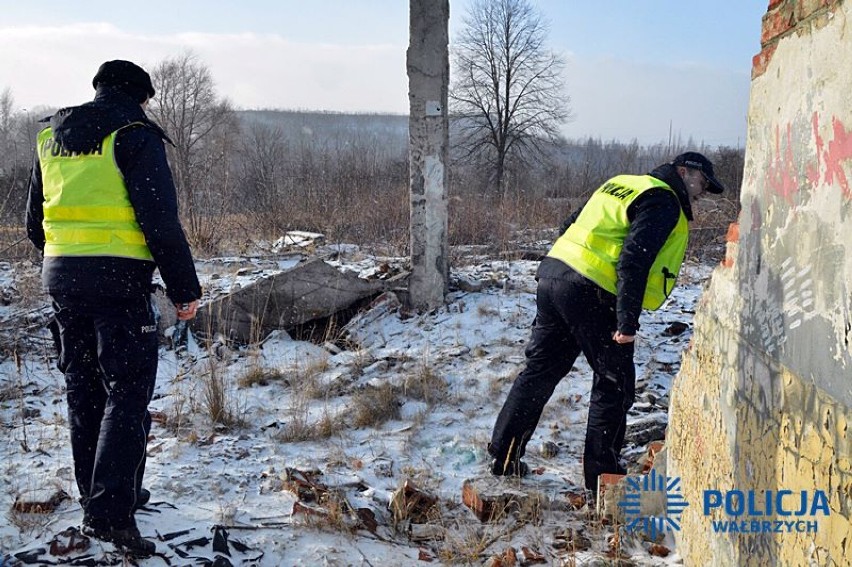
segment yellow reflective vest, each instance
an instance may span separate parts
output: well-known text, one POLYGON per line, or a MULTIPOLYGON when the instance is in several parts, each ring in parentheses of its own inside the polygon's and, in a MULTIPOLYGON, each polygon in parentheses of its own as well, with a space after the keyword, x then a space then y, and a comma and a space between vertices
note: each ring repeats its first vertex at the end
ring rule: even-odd
POLYGON ((148 260, 153 259, 135 215, 123 177, 115 162, 114 153, 115 138, 121 128, 107 135, 97 147, 86 153, 70 152, 56 142, 51 128, 46 128, 38 134, 37 146, 42 177, 44 200, 43 208, 44 214, 43 225, 45 236, 44 256, 109 256, 148 260))
MULTIPOLYGON (((653 188, 662 188, 675 193, 666 183, 650 175, 620 175, 609 180, 594 192, 574 222, 556 242, 547 255, 560 260, 610 293, 617 294, 617 265, 624 241, 630 228, 627 210, 631 203, 644 192, 653 188)), ((656 309, 660 307, 672 291, 684 257, 688 239, 688 224, 684 213, 680 209, 678 222, 658 254, 649 272, 642 305, 646 309, 656 309)))

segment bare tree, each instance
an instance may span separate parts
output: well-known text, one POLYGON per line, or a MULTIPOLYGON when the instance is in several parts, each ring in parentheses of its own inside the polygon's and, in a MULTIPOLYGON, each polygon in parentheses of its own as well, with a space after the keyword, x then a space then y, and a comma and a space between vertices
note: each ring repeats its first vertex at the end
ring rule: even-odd
POLYGON ((23 210, 26 199, 26 186, 29 169, 31 165, 34 141, 30 136, 31 125, 28 111, 15 112, 14 99, 11 89, 7 87, 0 92, 0 223, 18 224, 23 215, 23 210))
POLYGON ((12 127, 13 119, 13 96, 10 88, 6 87, 0 94, 0 155, 2 159, 0 163, 0 220, 3 220, 6 215, 9 202, 15 190, 15 165, 18 155, 12 127))
POLYGON ((559 137, 558 126, 569 118, 569 98, 565 92, 562 76, 564 61, 546 48, 547 24, 527 0, 474 0, 454 45, 454 79, 450 95, 452 109, 458 120, 459 142, 464 157, 485 155, 491 166, 493 186, 504 190, 505 176, 510 159, 523 161, 543 155, 542 141, 552 141, 559 137))
POLYGON ((0 94, 0 133, 6 134, 10 129, 13 113, 14 99, 10 88, 6 87, 0 94))
POLYGON ((175 148, 168 147, 170 161, 179 195, 182 215, 190 240, 194 245, 210 248, 216 245, 230 188, 230 156, 237 128, 233 109, 228 101, 218 98, 210 70, 192 53, 186 53, 175 58, 163 61, 153 69, 152 80, 157 94, 152 100, 150 111, 153 117, 166 131, 175 143, 175 148))
POLYGON ((279 230, 286 225, 287 219, 285 213, 288 209, 284 193, 286 185, 289 148, 283 129, 280 125, 270 125, 259 122, 251 122, 245 128, 240 143, 239 181, 241 189, 241 211, 248 213, 256 228, 279 230))

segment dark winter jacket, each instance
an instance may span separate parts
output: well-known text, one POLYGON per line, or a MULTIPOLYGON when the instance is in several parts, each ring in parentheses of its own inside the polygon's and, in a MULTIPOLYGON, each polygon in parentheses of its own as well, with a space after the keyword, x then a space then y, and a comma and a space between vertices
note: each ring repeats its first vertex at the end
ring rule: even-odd
MULTIPOLYGON (((109 134, 126 125, 136 122, 143 123, 118 132, 115 143, 115 160, 126 186, 131 204, 154 261, 102 256, 96 257, 65 256, 45 257, 42 276, 43 286, 48 293, 93 296, 127 297, 150 291, 154 269, 158 267, 170 299, 177 304, 200 298, 201 292, 189 246, 179 221, 175 185, 167 162, 163 140, 168 140, 164 132, 147 118, 139 103, 121 91, 110 87, 100 87, 93 101, 77 107, 64 108, 49 119, 57 143, 70 152, 85 152, 92 150, 109 134)), ((28 237, 38 249, 44 250, 45 237, 42 225, 44 199, 41 170, 37 151, 30 179, 26 222, 28 237)))
MULTIPOLYGON (((630 205, 627 211, 630 227, 622 248, 617 267, 618 275, 616 305, 618 325, 617 330, 626 335, 634 335, 639 328, 638 322, 649 271, 657 255, 677 223, 681 208, 688 221, 693 217, 687 190, 674 165, 664 164, 649 174, 663 181, 676 192, 677 198, 664 188, 652 189, 645 192, 630 205)), ((538 278, 562 277, 568 272, 573 272, 572 268, 557 259, 546 257, 538 268, 538 278)), ((562 225, 560 234, 564 233, 577 217, 581 209, 577 209, 562 225)), ((589 280, 583 280, 587 285, 597 286, 589 280)))

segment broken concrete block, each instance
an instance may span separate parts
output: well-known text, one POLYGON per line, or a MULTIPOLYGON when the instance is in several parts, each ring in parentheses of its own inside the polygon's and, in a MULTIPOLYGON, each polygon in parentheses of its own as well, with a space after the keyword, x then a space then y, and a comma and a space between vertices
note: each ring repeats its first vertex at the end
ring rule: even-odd
POLYGON ((151 296, 153 302, 159 315, 158 324, 158 332, 161 337, 165 330, 175 325, 177 321, 175 306, 167 296, 162 288, 158 288, 151 296))
POLYGON ((274 330, 286 329, 338 313, 360 301, 379 294, 386 288, 387 283, 383 281, 368 281, 349 273, 343 273, 320 259, 311 259, 274 275, 261 278, 232 293, 215 299, 201 306, 196 317, 191 323, 192 330, 210 336, 220 333, 230 339, 245 343, 258 342, 274 330))

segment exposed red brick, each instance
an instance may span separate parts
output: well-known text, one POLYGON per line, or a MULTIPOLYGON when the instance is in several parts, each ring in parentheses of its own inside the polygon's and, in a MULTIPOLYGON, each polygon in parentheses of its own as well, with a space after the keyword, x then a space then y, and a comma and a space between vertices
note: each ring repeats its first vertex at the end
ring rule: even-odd
POLYGON ((463 483, 462 500, 465 506, 472 510, 474 514, 480 521, 485 522, 489 521, 493 517, 496 507, 495 502, 482 498, 474 486, 469 482, 463 483))
POLYGON ((739 226, 738 222, 734 222, 729 224, 728 230, 726 236, 726 242, 739 242, 739 226))
POLYGON ((607 473, 599 475, 599 487, 603 487, 616 484, 627 475, 607 473))
POLYGON ((642 474, 648 474, 653 467, 656 455, 665 447, 664 442, 660 441, 653 441, 647 446, 646 455, 646 459, 643 466, 642 474))
POLYGON ((625 475, 605 473, 598 476, 597 504, 598 513, 603 516, 605 495, 610 486, 617 485, 620 481, 626 477, 625 475))
POLYGON ((800 0, 796 2, 796 8, 798 20, 800 21, 824 9, 842 3, 838 0, 800 0))
POLYGON ((481 489, 477 488, 472 481, 464 481, 462 492, 462 501, 481 522, 495 522, 505 518, 507 514, 515 514, 523 516, 533 510, 535 498, 523 492, 498 486, 492 486, 486 481, 481 489))
POLYGON ((761 39, 761 46, 765 46, 774 39, 786 32, 795 27, 798 21, 794 10, 794 6, 790 4, 786 4, 774 10, 766 13, 763 17, 762 24, 761 39))
POLYGON ((730 224, 726 235, 726 253, 725 257, 721 262, 721 266, 728 268, 734 267, 735 261, 735 257, 737 249, 737 244, 740 238, 738 221, 730 224))
POLYGON ((762 75, 766 70, 777 48, 777 44, 772 44, 763 48, 760 53, 759 53, 753 57, 752 80, 762 75))

